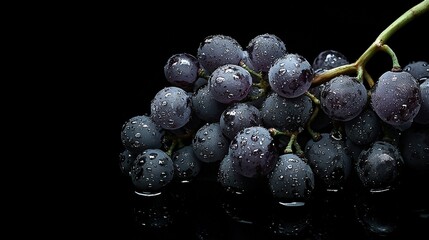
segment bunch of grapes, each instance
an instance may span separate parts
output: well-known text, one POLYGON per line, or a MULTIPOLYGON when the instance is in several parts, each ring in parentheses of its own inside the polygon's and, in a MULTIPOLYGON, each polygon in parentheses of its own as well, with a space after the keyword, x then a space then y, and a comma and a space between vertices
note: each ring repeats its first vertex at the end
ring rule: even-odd
POLYGON ((404 170, 423 174, 429 173, 429 97, 428 63, 422 60, 411 62, 403 68, 397 67, 387 70, 375 81, 369 76, 358 71, 354 74, 340 72, 315 85, 314 79, 341 67, 350 65, 349 59, 341 53, 332 49, 321 51, 315 59, 308 60, 298 53, 289 53, 283 40, 273 34, 265 33, 252 38, 244 48, 234 37, 219 34, 208 36, 202 40, 195 54, 189 53, 176 53, 166 60, 164 68, 165 78, 170 85, 159 90, 150 103, 150 112, 131 117, 122 125, 121 138, 124 149, 120 154, 120 166, 123 174, 129 176, 137 194, 159 194, 173 182, 189 182, 198 178, 205 168, 217 168, 216 180, 226 191, 244 194, 250 194, 263 186, 274 199, 285 204, 304 204, 313 198, 315 190, 324 191, 342 191, 347 184, 351 175, 357 175, 359 186, 371 192, 385 191, 399 187, 404 170))

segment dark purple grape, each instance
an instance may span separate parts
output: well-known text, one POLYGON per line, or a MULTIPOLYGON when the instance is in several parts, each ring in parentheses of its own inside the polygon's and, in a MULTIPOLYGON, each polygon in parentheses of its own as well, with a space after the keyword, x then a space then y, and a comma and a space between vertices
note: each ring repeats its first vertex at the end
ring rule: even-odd
POLYGON ((151 148, 160 148, 162 145, 162 140, 165 133, 163 129, 152 120, 149 116, 143 115, 139 115, 131 118, 124 123, 122 127, 121 134, 121 139, 123 146, 131 152, 135 154, 139 154, 144 150, 151 148))
POLYGON ((175 54, 170 57, 167 62, 164 66, 164 74, 168 82, 175 86, 181 87, 186 89, 192 86, 194 82, 198 79, 199 64, 197 58, 191 54, 185 53, 178 53, 180 54, 175 54))
POLYGON ((330 191, 338 191, 343 189, 348 179, 352 169, 352 160, 347 151, 347 148, 344 141, 335 139, 328 133, 321 133, 321 139, 317 141, 311 139, 306 143, 305 150, 305 155, 308 162, 313 171, 316 181, 316 187, 330 191))
POLYGON ((231 64, 238 65, 243 55, 243 50, 241 45, 233 38, 229 36, 218 34, 220 35, 214 35, 208 36, 201 42, 197 51, 197 59, 204 69, 211 73, 219 67, 227 64, 231 64))
POLYGON ((229 146, 229 153, 232 160, 234 169, 240 174, 246 177, 255 178, 267 175, 275 166, 275 164, 278 158, 278 153, 274 143, 274 141, 267 128, 260 126, 253 126, 241 130, 232 140, 229 146))
POLYGON ((415 61, 408 63, 403 69, 403 71, 410 73, 420 84, 429 79, 429 66, 428 62, 424 61, 415 61))
POLYGON ((234 103, 226 108, 222 114, 220 118, 220 126, 223 134, 229 139, 233 139, 238 132, 244 128, 254 126, 261 125, 262 121, 259 109, 254 106, 247 103, 234 103))
POLYGON ((412 122, 415 117, 418 113, 421 106, 421 94, 419 86, 414 77, 409 72, 399 72, 387 71, 381 75, 373 87, 371 94, 371 105, 373 109, 382 120, 387 123, 394 126, 398 126, 412 122))
POLYGON ((195 154, 198 159, 203 162, 209 163, 221 161, 228 152, 229 141, 222 133, 219 122, 213 123, 207 123, 200 128, 195 134, 192 142, 192 146, 195 154))
POLYGON ((375 141, 369 148, 365 149, 360 153, 358 161, 356 165, 355 164, 358 177, 364 188, 372 192, 380 192, 389 190, 397 187, 398 183, 404 163, 404 161, 397 147, 385 141, 375 141))
POLYGON ((312 64, 313 69, 322 69, 327 70, 340 66, 344 65, 349 64, 349 62, 345 56, 345 55, 338 51, 330 49, 331 50, 325 50, 319 53, 314 60, 312 64))
POLYGON ((209 91, 211 91, 211 94, 214 99, 222 103, 228 104, 240 101, 246 98, 249 92, 252 85, 252 77, 249 72, 240 66, 236 65, 228 64, 220 67, 215 70, 211 75, 208 82, 209 87, 209 91))
POLYGON ((298 156, 294 154, 282 154, 279 158, 274 169, 272 171, 268 176, 268 183, 273 197, 283 203, 301 202, 304 203, 308 201, 312 195, 314 187, 314 175, 311 167, 298 156))
POLYGON ((429 124, 429 79, 420 84, 421 100, 421 106, 419 110, 419 111, 414 119, 414 122, 421 124, 429 124))
POLYGON ((358 161, 359 156, 361 152, 364 148, 366 146, 358 145, 353 142, 346 136, 346 138, 345 143, 347 152, 352 159, 352 162, 355 163, 358 161))
POLYGON ((320 100, 321 108, 326 115, 330 118, 334 120, 341 121, 349 121, 354 118, 358 116, 363 110, 367 102, 367 91, 364 85, 360 82, 354 77, 349 76, 345 75, 341 75, 336 77, 325 83, 325 85, 321 91, 320 100))
POLYGON ((193 87, 193 91, 194 93, 198 91, 198 89, 200 89, 202 87, 207 85, 208 81, 209 80, 201 77, 197 79, 194 83, 193 87))
POLYGON ((354 143, 361 146, 370 144, 376 141, 380 137, 381 133, 382 122, 377 115, 372 109, 368 108, 363 111, 356 117, 351 120, 344 123, 344 128, 347 138, 354 143))
POLYGON ((400 139, 400 150, 404 160, 405 165, 407 169, 412 174, 429 174, 429 128, 422 125, 421 127, 414 126, 402 132, 400 139))
POLYGON ((225 190, 232 193, 236 193, 240 194, 253 192, 255 190, 256 182, 256 178, 249 178, 242 175, 237 172, 233 167, 231 158, 228 153, 221 162, 219 168, 217 180, 222 186, 225 190))
POLYGON ((191 106, 193 111, 197 117, 205 121, 210 123, 214 122, 218 122, 222 113, 229 105, 219 102, 213 98, 210 90, 209 89, 209 85, 205 85, 200 88, 192 95, 191 100, 192 104, 191 106))
POLYGON ((304 95, 294 98, 285 98, 274 92, 271 92, 264 101, 260 110, 263 122, 265 126, 269 128, 273 127, 281 131, 302 132, 306 123, 310 118, 313 111, 312 101, 308 96, 304 95))
POLYGON ((311 86, 311 81, 314 76, 314 71, 310 64, 302 55, 289 53, 282 57, 278 58, 271 67, 268 72, 268 77, 269 83, 273 91, 277 92, 280 96, 288 98, 294 98, 299 96, 305 93, 311 86))
POLYGON ((133 163, 136 158, 136 155, 131 152, 127 149, 126 149, 119 154, 120 166, 121 171, 124 175, 129 176, 130 176, 131 172, 130 174, 131 168, 133 163))
POLYGON ((160 192, 165 186, 171 182, 174 176, 174 167, 172 159, 163 151, 159 149, 147 149, 137 156, 132 166, 131 171, 131 176, 132 182, 136 189, 137 193, 145 194, 147 193, 152 194, 160 192))
POLYGON ((201 163, 196 156, 191 145, 187 145, 175 151, 174 151, 171 157, 173 161, 174 165, 174 177, 180 181, 185 182, 192 181, 199 174, 201 167, 201 163))
POLYGON ((277 59, 284 56, 288 52, 284 43, 280 38, 273 34, 266 33, 257 36, 252 39, 251 40, 246 48, 246 49, 249 54, 250 59, 254 67, 257 72, 268 72, 271 66, 274 62, 277 59))
POLYGON ((155 95, 151 102, 151 117, 154 122, 159 125, 163 128, 168 130, 172 130, 177 129, 184 126, 190 119, 191 115, 191 99, 186 91, 178 87, 173 86, 169 86, 162 89, 155 95))

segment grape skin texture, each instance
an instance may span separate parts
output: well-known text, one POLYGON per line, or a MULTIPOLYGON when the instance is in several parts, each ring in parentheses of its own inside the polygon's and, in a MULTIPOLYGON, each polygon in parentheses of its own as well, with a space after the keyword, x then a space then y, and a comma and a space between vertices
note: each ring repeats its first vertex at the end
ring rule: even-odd
POLYGON ((429 79, 429 66, 428 62, 424 61, 413 61, 415 62, 411 62, 404 67, 403 70, 403 71, 408 72, 421 84, 423 82, 429 79))
POLYGON ((344 129, 347 137, 354 143, 361 146, 363 145, 367 145, 376 141, 380 135, 382 126, 380 120, 375 112, 369 108, 365 110, 355 118, 351 120, 344 123, 344 129))
POLYGON ((403 157, 405 165, 410 172, 410 173, 415 174, 419 173, 428 177, 429 169, 429 128, 424 126, 420 128, 414 127, 408 129, 403 132, 400 138, 400 147, 401 153, 403 157))
POLYGON ((419 111, 414 119, 415 122, 421 124, 429 124, 429 79, 420 84, 421 100, 421 106, 419 110, 419 111))
POLYGON ((229 36, 223 35, 212 35, 205 38, 203 42, 201 42, 199 47, 197 51, 197 58, 201 66, 210 73, 219 67, 227 64, 231 64, 238 65, 243 55, 243 50, 241 45, 233 38, 229 36))
POLYGON ((144 192, 157 192, 172 181, 174 174, 174 168, 172 159, 163 151, 159 149, 147 149, 137 156, 132 166, 131 171, 131 178, 133 183, 137 190, 144 192))
POLYGON ((199 63, 197 59, 193 55, 186 53, 178 53, 180 54, 175 54, 168 59, 164 67, 164 74, 168 82, 175 86, 186 88, 191 86, 198 78, 199 63))
POLYGON ((191 99, 185 90, 178 87, 170 86, 171 87, 166 87, 160 90, 151 101, 151 116, 153 121, 160 126, 165 129, 172 130, 177 129, 184 126, 190 119, 191 113, 191 99))
POLYGON ((184 181, 189 181, 193 179, 199 174, 201 167, 201 163, 196 156, 191 145, 187 145, 179 149, 174 152, 171 157, 173 161, 174 165, 174 176, 178 179, 184 181))
POLYGON ((308 159, 308 163, 313 171, 316 179, 316 184, 321 188, 336 190, 342 190, 352 170, 352 159, 348 153, 344 140, 336 140, 331 137, 329 133, 321 133, 321 138, 318 142, 311 139, 306 143, 305 150, 305 155, 308 159), (320 182, 319 186, 317 182, 320 182))
POLYGON ((228 64, 220 67, 215 70, 211 75, 208 82, 209 86, 209 91, 211 91, 212 97, 219 102, 227 104, 240 101, 247 97, 252 85, 252 78, 249 72, 242 67, 237 65, 228 64))
POLYGON ((222 114, 220 118, 220 126, 223 134, 230 139, 233 139, 238 132, 243 129, 247 127, 256 126, 261 124, 262 122, 259 109, 254 106, 247 103, 234 103, 227 108, 222 114))
POLYGON ((271 66, 275 60, 287 54, 287 50, 285 44, 280 38, 273 34, 265 33, 267 34, 262 34, 255 37, 251 40, 246 48, 250 59, 254 68, 258 72, 268 72, 271 66))
POLYGON ((219 119, 222 113, 229 105, 219 102, 213 98, 209 89, 208 83, 197 90, 191 97, 191 101, 192 105, 191 106, 192 110, 197 117, 205 121, 210 123, 219 121, 219 119))
POLYGON ((278 129, 282 131, 301 132, 303 131, 305 125, 310 118, 313 110, 312 102, 310 98, 306 95, 302 95, 296 98, 285 98, 274 92, 271 92, 264 101, 260 110, 263 122, 266 127, 273 127, 278 129))
POLYGON ((231 158, 228 153, 220 163, 219 169, 218 171, 217 180, 227 191, 235 193, 246 193, 250 192, 254 190, 256 184, 255 182, 256 180, 252 178, 248 178, 240 174, 234 169, 231 158))
POLYGON ((356 165, 356 170, 360 181, 365 188, 372 192, 383 191, 396 187, 397 182, 399 179, 404 161, 397 147, 387 142, 381 141, 376 141, 371 146, 360 153, 358 161, 356 165))
POLYGON ((419 86, 414 77, 409 72, 396 72, 388 71, 383 73, 373 87, 371 95, 371 105, 373 109, 382 120, 387 123, 394 126, 398 126, 412 122, 414 118, 418 113, 421 105, 421 95, 419 86))
POLYGON ((147 149, 152 148, 160 148, 162 144, 162 139, 164 135, 164 130, 152 120, 149 116, 143 115, 139 115, 131 118, 123 124, 121 134, 121 139, 123 146, 131 152, 138 154, 147 149))
POLYGON ((334 78, 327 82, 321 91, 321 95, 320 100, 321 107, 324 113, 332 119, 340 121, 348 121, 358 116, 363 110, 367 102, 367 91, 364 85, 360 82, 354 77, 349 76, 345 75, 334 77, 334 78))
POLYGON ((295 154, 284 154, 279 157, 274 170, 268 175, 269 187, 274 197, 283 202, 293 202, 302 201, 304 202, 310 199, 312 193, 315 186, 313 172, 310 166, 295 154))
POLYGON ((302 55, 289 53, 284 56, 277 59, 271 67, 268 72, 268 76, 269 84, 273 91, 277 92, 280 96, 288 98, 292 98, 297 97, 305 93, 311 86, 311 81, 314 75, 314 71, 310 64, 302 55))
POLYGON ((192 146, 194 151, 197 158, 203 162, 210 163, 214 162, 221 161, 228 152, 229 141, 222 133, 219 122, 213 123, 207 123, 204 125, 196 132, 192 142, 192 146))
POLYGON ((272 137, 266 128, 259 126, 254 126, 243 129, 230 141, 229 151, 233 164, 234 169, 240 174, 246 177, 255 178, 267 175, 275 166, 278 157, 278 153, 272 137))
POLYGON ((314 60, 312 64, 313 69, 318 69, 327 70, 340 66, 344 65, 349 64, 349 62, 345 56, 345 55, 338 51, 330 49, 331 50, 326 50, 319 53, 314 60))

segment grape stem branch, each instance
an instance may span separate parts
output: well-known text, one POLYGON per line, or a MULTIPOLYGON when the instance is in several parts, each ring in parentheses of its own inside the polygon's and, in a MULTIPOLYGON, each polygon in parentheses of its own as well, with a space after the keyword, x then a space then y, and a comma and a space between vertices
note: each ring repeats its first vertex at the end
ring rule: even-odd
POLYGON ((390 37, 400 29, 414 19, 423 14, 429 12, 429 0, 425 0, 411 8, 405 12, 393 22, 383 31, 379 35, 376 39, 360 57, 353 63, 341 66, 331 69, 319 74, 316 74, 312 81, 312 86, 317 86, 324 83, 337 76, 347 74, 357 73, 357 78, 361 80, 365 78, 371 88, 375 83, 365 69, 365 66, 375 53, 381 50, 390 55, 393 64, 392 71, 400 71, 401 69, 396 55, 390 47, 385 44, 390 37))

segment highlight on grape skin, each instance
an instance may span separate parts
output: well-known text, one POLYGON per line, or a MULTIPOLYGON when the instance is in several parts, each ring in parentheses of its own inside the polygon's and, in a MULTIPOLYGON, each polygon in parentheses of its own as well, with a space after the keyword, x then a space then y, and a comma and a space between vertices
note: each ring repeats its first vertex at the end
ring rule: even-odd
POLYGON ((381 75, 373 88, 371 94, 371 106, 380 118, 385 122, 393 126, 399 126, 405 124, 411 124, 421 108, 421 94, 419 86, 415 78, 409 72, 397 72, 387 71, 381 75))
POLYGON ((131 167, 131 179, 133 184, 138 192, 142 194, 155 194, 159 192, 167 185, 173 180, 174 172, 174 167, 172 159, 163 151, 159 149, 147 149, 137 156, 131 167))
POLYGON ((291 53, 289 53, 279 58, 273 63, 268 72, 269 83, 273 91, 277 92, 280 96, 288 98, 292 98, 297 97, 305 93, 311 86, 311 81, 314 75, 314 70, 308 61, 302 55, 291 53))
POLYGON ((189 121, 191 114, 191 101, 190 97, 185 90, 178 87, 170 86, 162 89, 155 95, 151 103, 151 116, 154 122, 160 126, 165 129, 172 130, 177 129, 183 126, 189 121))
MULTIPOLYGON (((125 118, 122 126, 117 166, 129 188, 125 187, 121 193, 131 190, 124 203, 136 204, 133 215, 137 226, 139 236, 155 235, 159 238, 184 234, 203 239, 224 239, 230 233, 235 239, 243 232, 246 239, 261 238, 253 235, 255 231, 268 239, 333 239, 356 227, 360 230, 355 237, 362 239, 375 239, 413 234, 419 226, 407 227, 426 220, 428 202, 423 190, 428 179, 429 99, 428 64, 420 59, 401 66, 393 54, 394 49, 403 64, 403 52, 397 51, 395 44, 387 46, 385 42, 397 28, 393 27, 381 34, 360 57, 351 52, 361 47, 348 42, 348 37, 338 49, 344 49, 347 56, 333 48, 313 49, 320 44, 318 37, 330 37, 314 34, 315 45, 309 45, 302 52, 292 44, 298 41, 279 38, 283 36, 297 37, 286 28, 277 33, 246 33, 248 39, 220 34, 207 36, 188 53, 177 46, 158 68, 145 69, 140 73, 159 72, 162 78, 142 79, 144 87, 153 87, 152 82, 158 82, 164 86, 153 96, 144 96, 134 112, 125 118), (388 62, 369 61, 373 53, 387 54, 388 62), (149 112, 141 112, 145 104, 150 104, 149 112), (422 209, 415 205, 420 201, 425 202, 422 209), (388 76, 376 73, 385 71, 388 76), (375 202, 366 202, 380 198, 375 202)), ((358 28, 354 32, 353 41, 363 33, 358 28)), ((179 35, 181 41, 191 43, 192 39, 179 35)), ((406 49, 408 54, 422 46, 406 49)), ((169 43, 178 43, 174 38, 169 43)))
POLYGON ((211 75, 208 82, 210 91, 212 92, 212 97, 216 100, 224 104, 228 104, 240 101, 246 98, 250 90, 253 81, 251 76, 249 72, 240 66, 231 64, 227 64, 220 67, 215 70, 211 75))

